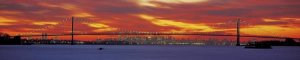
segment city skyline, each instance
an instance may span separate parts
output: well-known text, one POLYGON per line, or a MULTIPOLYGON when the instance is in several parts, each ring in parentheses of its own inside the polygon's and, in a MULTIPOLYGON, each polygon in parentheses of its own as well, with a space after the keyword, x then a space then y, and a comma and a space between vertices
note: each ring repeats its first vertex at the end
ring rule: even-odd
POLYGON ((300 0, 0 0, 0 60, 300 60, 300 11, 300 0))
MULTIPOLYGON (((238 17, 242 20, 241 25, 241 34, 244 35, 273 36, 286 37, 299 38, 300 24, 299 25, 300 20, 298 12, 300 9, 296 7, 299 6, 299 2, 296 0, 267 0, 259 1, 245 0, 241 1, 237 0, 167 0, 103 0, 100 1, 96 0, 95 1, 91 0, 76 0, 72 1, 66 0, 57 1, 45 0, 42 1, 38 0, 4 0, 0 2, 1 3, 0 10, 0 31, 12 35, 28 33, 30 34, 53 33, 51 34, 60 33, 70 33, 71 29, 71 24, 70 17, 78 17, 75 21, 75 33, 80 32, 107 32, 130 31, 161 32, 197 32, 206 33, 229 34, 234 35, 236 30, 235 22, 238 17), (82 21, 83 19, 88 21, 82 21)), ((85 38, 78 38, 81 39, 87 39, 85 38)))

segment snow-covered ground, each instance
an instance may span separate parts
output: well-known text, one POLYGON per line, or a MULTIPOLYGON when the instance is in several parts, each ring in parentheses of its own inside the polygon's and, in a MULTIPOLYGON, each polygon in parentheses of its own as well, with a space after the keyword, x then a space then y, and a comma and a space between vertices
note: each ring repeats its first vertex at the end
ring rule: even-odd
POLYGON ((243 47, 229 46, 170 46, 139 45, 138 46, 132 45, 73 45, 75 46, 67 45, 0 45, 0 60, 300 60, 300 47, 284 47, 276 46, 278 47, 273 47, 273 49, 244 49, 243 47), (101 50, 98 50, 100 47, 105 49, 101 50))

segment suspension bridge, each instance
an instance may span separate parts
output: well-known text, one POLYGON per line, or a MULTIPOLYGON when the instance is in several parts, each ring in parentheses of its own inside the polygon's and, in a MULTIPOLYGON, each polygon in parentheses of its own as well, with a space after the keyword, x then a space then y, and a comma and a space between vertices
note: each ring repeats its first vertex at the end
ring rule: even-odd
MULTIPOLYGON (((26 37, 33 37, 40 36, 44 37, 51 36, 71 36, 72 40, 71 44, 73 45, 75 44, 74 41, 74 36, 77 35, 192 35, 209 36, 231 36, 236 37, 236 45, 239 46, 240 46, 240 37, 246 37, 263 38, 271 38, 280 39, 291 40, 296 39, 300 40, 300 38, 283 37, 279 36, 263 36, 247 35, 241 35, 240 32, 240 27, 241 21, 242 20, 238 19, 234 22, 236 26, 235 25, 236 29, 236 34, 232 35, 228 34, 215 34, 199 32, 148 32, 132 31, 118 31, 104 32, 100 32, 84 33, 75 33, 74 26, 75 21, 77 21, 75 17, 71 17, 69 20, 69 18, 59 23, 62 23, 67 22, 71 20, 71 26, 72 24, 70 31, 71 29, 71 33, 54 34, 48 34, 44 33, 40 34, 19 34, 15 36, 26 37)), ((48 25, 46 28, 42 28, 45 29, 50 29, 48 25)), ((84 19, 80 19, 78 20, 82 20, 84 19)), ((90 22, 92 21, 87 21, 90 22)), ((49 26, 52 27, 54 26, 49 26)))

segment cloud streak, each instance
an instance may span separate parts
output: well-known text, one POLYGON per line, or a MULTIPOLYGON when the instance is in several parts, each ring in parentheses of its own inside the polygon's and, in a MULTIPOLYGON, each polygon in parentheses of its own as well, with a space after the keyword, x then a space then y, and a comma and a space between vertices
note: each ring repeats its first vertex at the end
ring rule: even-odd
POLYGON ((234 34, 235 24, 235 19, 240 17, 243 21, 240 27, 243 29, 242 33, 249 35, 261 35, 272 36, 272 34, 267 33, 263 33, 253 32, 259 29, 272 29, 271 31, 284 35, 288 37, 300 37, 300 35, 294 35, 295 32, 299 31, 300 26, 299 22, 300 15, 298 6, 300 6, 299 0, 263 0, 259 1, 249 0, 100 0, 54 0, 0 0, 0 32, 6 32, 12 34, 31 32, 40 33, 38 32, 59 33, 70 33, 70 17, 75 17, 80 18, 75 20, 76 32, 94 32, 117 31, 126 31, 130 30, 137 31, 168 32, 210 32, 212 33, 217 32, 221 32, 225 34, 234 34), (45 28, 50 26, 53 28, 45 28))

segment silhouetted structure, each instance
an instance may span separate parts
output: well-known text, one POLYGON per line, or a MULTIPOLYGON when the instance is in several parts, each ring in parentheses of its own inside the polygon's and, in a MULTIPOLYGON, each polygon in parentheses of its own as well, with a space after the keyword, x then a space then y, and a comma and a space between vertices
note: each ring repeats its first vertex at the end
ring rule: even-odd
POLYGON ((300 43, 297 43, 294 39, 290 38, 286 38, 284 44, 284 45, 289 46, 298 46, 296 45, 300 46, 300 43))
POLYGON ((71 35, 72 33, 71 37, 72 41, 71 39, 71 45, 74 45, 74 17, 72 17, 72 30, 71 35))
POLYGON ((0 40, 9 40, 10 39, 10 35, 9 35, 5 33, 1 33, 0 31, 0 40))
POLYGON ((0 33, 0 45, 20 45, 21 43, 21 36, 12 36, 12 37, 9 35, 5 33, 0 33))
POLYGON ((272 48, 270 44, 262 43, 252 42, 254 43, 248 43, 245 47, 245 48, 249 48, 260 49, 272 49, 272 48))
POLYGON ((297 42, 291 38, 286 38, 286 40, 285 41, 271 40, 267 41, 253 42, 249 42, 248 45, 251 44, 261 44, 273 46, 300 46, 300 43, 298 42, 297 42))
POLYGON ((236 40, 236 46, 240 46, 240 19, 238 17, 236 24, 236 31, 237 35, 236 33, 236 38, 237 42, 236 40))

